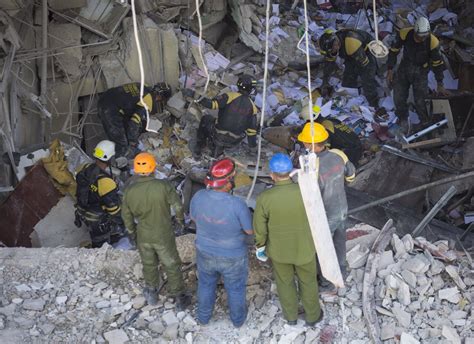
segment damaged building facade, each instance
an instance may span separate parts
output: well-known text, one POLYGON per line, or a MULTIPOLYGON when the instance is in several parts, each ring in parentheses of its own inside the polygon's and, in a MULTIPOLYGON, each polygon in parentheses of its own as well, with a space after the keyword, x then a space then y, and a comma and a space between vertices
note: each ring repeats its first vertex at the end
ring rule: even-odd
MULTIPOLYGON (((411 124, 418 130, 401 133, 391 89, 386 81, 387 57, 376 58, 379 108, 370 107, 362 89, 342 87, 344 60, 337 59, 337 67, 329 80, 331 94, 322 91, 325 60, 317 41, 326 30, 359 29, 375 36, 372 1, 307 0, 308 28, 305 24, 304 1, 222 0, 191 1, 187 0, 0 0, 0 93, 0 154, 0 217, 0 342, 124 342, 341 343, 473 343, 474 248, 474 3, 466 0, 376 0, 379 41, 389 48, 400 30, 414 25, 416 18, 425 15, 440 43, 445 69, 443 83, 448 96, 437 96, 435 74, 428 74, 429 95, 425 101, 431 121, 420 124, 412 93, 408 99, 411 124), (141 80, 140 62, 146 85, 166 84, 172 92, 170 98, 158 104, 158 113, 150 114, 147 131, 140 135, 139 150, 151 152, 157 161, 156 178, 169 180, 180 195, 187 213, 192 195, 204 187, 203 180, 214 159, 205 151, 200 159, 193 155, 199 121, 205 114, 218 115, 182 94, 185 88, 196 90, 196 95, 211 98, 225 92, 236 91, 237 79, 247 73, 259 82, 252 98, 258 110, 260 158, 248 151, 246 141, 224 152, 237 163, 234 193, 254 209, 256 197, 271 185, 268 161, 275 152, 293 153, 298 145, 297 134, 312 115, 309 99, 319 106, 321 118, 339 120, 357 135, 362 147, 355 181, 346 187, 349 209, 347 237, 348 276, 336 295, 321 295, 325 318, 317 327, 288 326, 283 319, 270 264, 256 261, 252 244, 247 295, 249 315, 244 327, 236 330, 226 318, 226 294, 219 288, 215 322, 204 328, 194 321, 195 310, 178 311, 164 293, 155 307, 147 306, 139 288, 143 278, 138 253, 126 242, 97 249, 84 249, 91 240, 87 228, 74 226, 76 170, 89 161, 96 143, 107 138, 97 111, 100 94, 109 89, 141 80)), ((176 227, 177 243, 187 284, 192 291, 196 286, 194 224, 189 219, 185 229, 176 227)), ((121 192, 129 183, 130 172, 112 169, 121 192)))

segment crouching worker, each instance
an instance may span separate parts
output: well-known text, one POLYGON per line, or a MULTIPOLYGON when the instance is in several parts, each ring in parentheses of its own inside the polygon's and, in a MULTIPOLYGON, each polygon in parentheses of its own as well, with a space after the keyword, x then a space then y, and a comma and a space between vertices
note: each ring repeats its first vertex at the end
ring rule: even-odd
POLYGON ((191 303, 191 296, 185 292, 184 280, 180 269, 181 263, 177 250, 174 232, 172 227, 170 206, 175 210, 177 219, 181 224, 185 221, 180 199, 172 186, 168 181, 154 179, 154 172, 157 164, 151 153, 139 153, 134 160, 134 173, 140 177, 126 189, 123 201, 122 217, 131 237, 136 243, 142 261, 145 283, 144 296, 149 305, 155 305, 158 299, 157 290, 160 284, 160 277, 158 267, 160 261, 166 273, 168 283, 167 287, 170 294, 176 298, 178 311, 185 309, 191 303))
POLYGON ((216 162, 211 168, 205 180, 207 189, 198 191, 191 200, 190 209, 190 214, 197 227, 196 246, 198 281, 198 300, 197 319, 202 324, 207 324, 211 319, 216 298, 216 290, 218 279, 222 276, 227 296, 230 318, 235 327, 241 327, 247 318, 246 291, 248 272, 248 264, 246 236, 253 234, 251 214, 245 202, 237 197, 230 194, 234 186, 235 164, 231 159, 223 159, 216 162))
POLYGON ((83 222, 88 227, 90 234, 93 248, 101 247, 105 242, 112 243, 120 238, 124 230, 123 222, 120 215, 121 205, 121 201, 118 192, 118 187, 112 177, 111 168, 111 163, 112 159, 115 155, 115 144, 107 140, 102 140, 95 148, 93 152, 94 163, 86 164, 82 166, 76 176, 77 187, 76 191, 77 199, 75 215, 75 223, 79 228, 83 222))
POLYGON ((298 296, 300 297, 305 313, 306 325, 313 326, 322 319, 323 315, 319 302, 318 289, 316 274, 316 253, 309 224, 298 184, 292 182, 289 175, 293 168, 290 156, 278 152, 270 160, 271 177, 275 184, 272 188, 263 192, 257 199, 253 222, 256 234, 257 258, 266 261, 266 254, 271 260, 278 293, 284 316, 290 325, 295 325, 298 317, 298 296), (298 281, 298 288, 295 283, 295 274, 298 281))

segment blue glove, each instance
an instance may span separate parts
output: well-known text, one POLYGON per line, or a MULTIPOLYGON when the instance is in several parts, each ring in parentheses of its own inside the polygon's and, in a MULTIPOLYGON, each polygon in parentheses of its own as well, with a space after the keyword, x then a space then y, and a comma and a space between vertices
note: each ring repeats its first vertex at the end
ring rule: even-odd
POLYGON ((256 249, 256 255, 257 259, 263 262, 266 262, 268 260, 268 256, 266 255, 265 250, 266 246, 263 246, 256 249))

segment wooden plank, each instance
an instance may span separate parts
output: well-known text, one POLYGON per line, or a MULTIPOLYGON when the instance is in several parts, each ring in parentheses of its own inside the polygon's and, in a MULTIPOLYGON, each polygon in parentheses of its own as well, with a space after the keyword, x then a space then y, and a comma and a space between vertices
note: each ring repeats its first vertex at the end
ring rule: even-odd
POLYGON ((438 145, 443 144, 446 142, 442 139, 440 138, 433 138, 435 139, 431 139, 423 141, 406 144, 403 144, 402 147, 403 149, 426 148, 433 147, 434 145, 438 145))
POLYGON ((333 242, 318 182, 319 160, 315 153, 300 156, 300 170, 298 170, 298 181, 310 227, 320 266, 322 275, 337 287, 340 288, 344 287, 344 283, 333 242))

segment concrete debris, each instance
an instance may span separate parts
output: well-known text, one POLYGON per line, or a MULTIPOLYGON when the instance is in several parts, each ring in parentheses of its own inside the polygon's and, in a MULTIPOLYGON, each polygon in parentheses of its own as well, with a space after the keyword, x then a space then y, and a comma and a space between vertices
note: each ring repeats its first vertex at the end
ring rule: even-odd
POLYGON ((461 299, 461 296, 459 291, 457 287, 452 287, 454 288, 447 288, 439 290, 438 295, 441 300, 446 300, 452 303, 457 304, 458 304, 461 299))
POLYGON ((454 328, 446 326, 443 326, 442 331, 442 335, 450 342, 448 343, 457 344, 461 344, 461 339, 457 332, 454 328))
POLYGON ((420 344, 420 341, 416 340, 411 334, 404 332, 401 335, 400 340, 400 344, 420 344))

